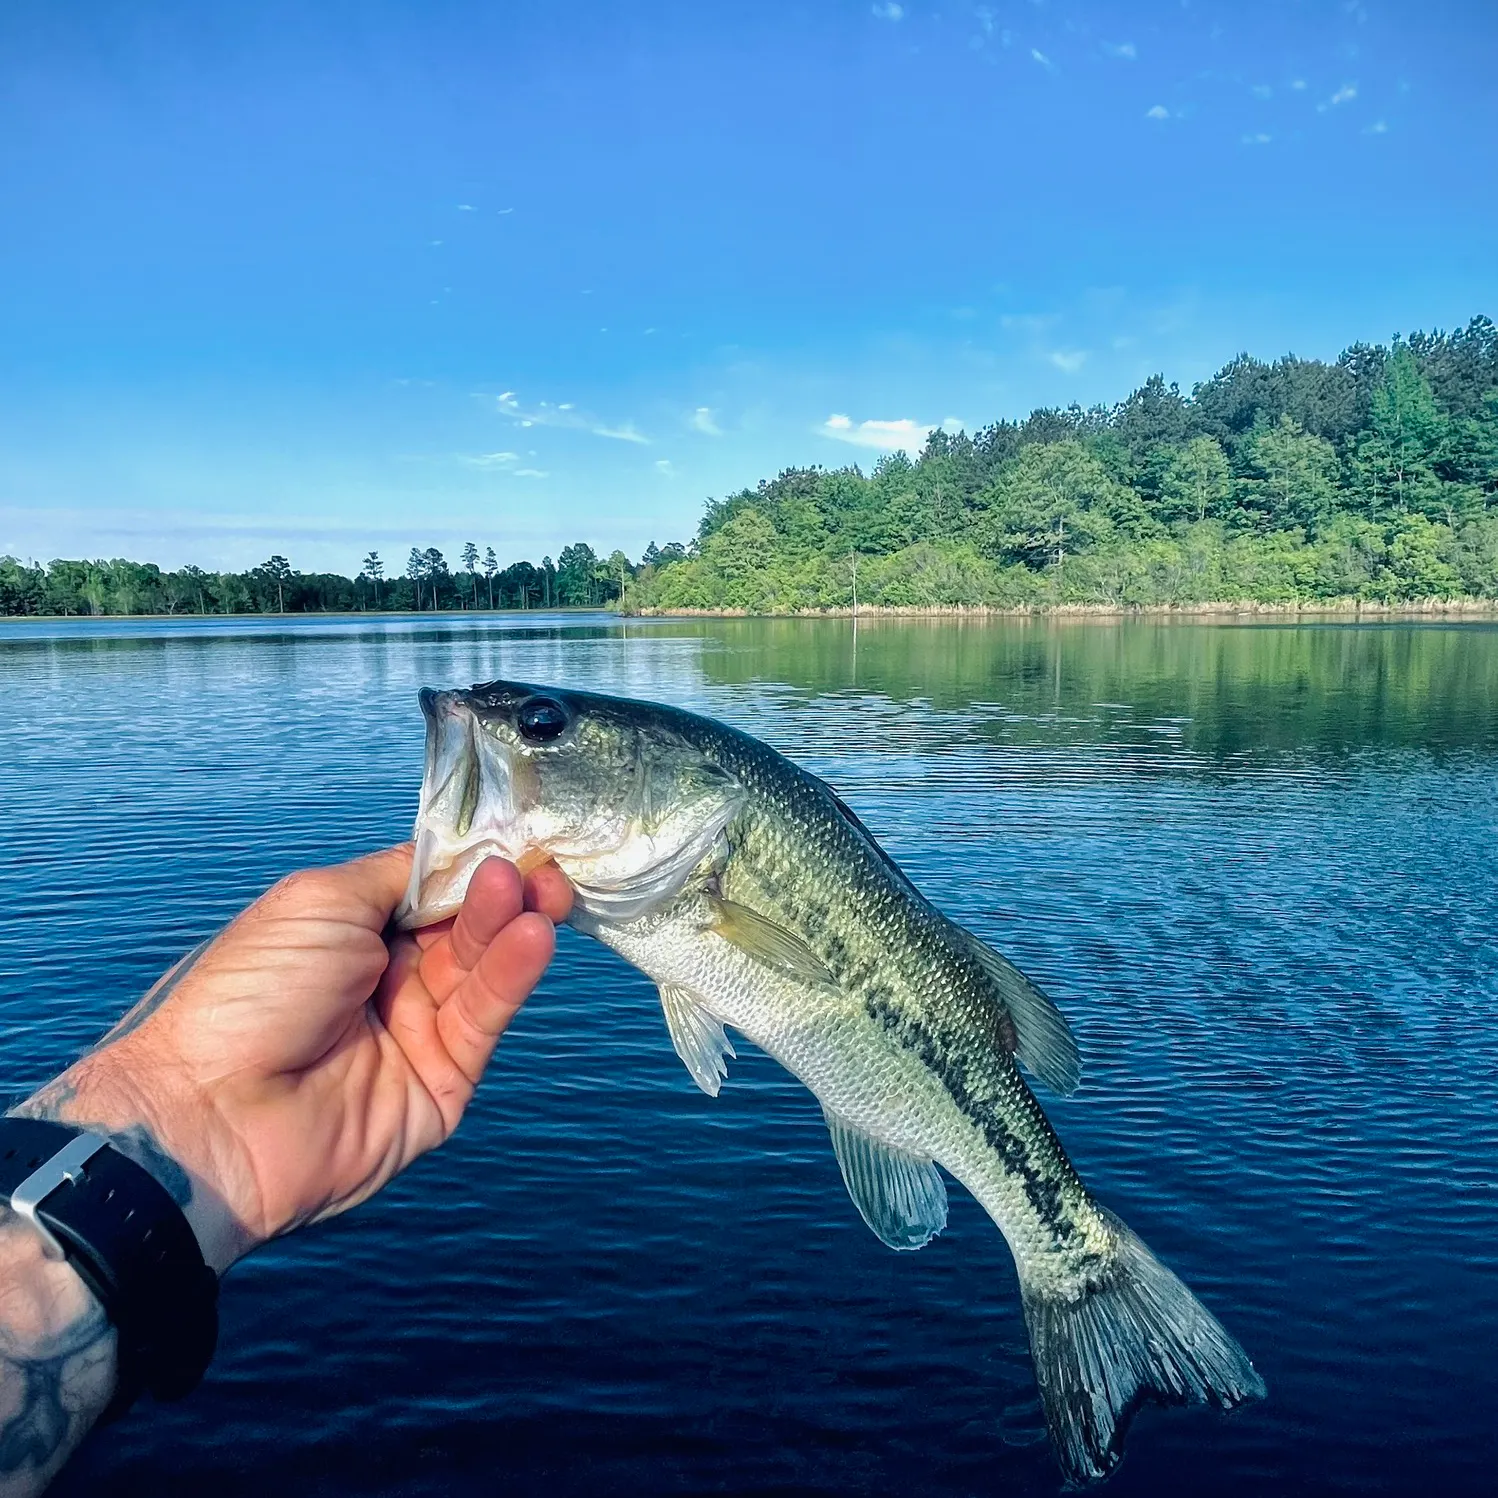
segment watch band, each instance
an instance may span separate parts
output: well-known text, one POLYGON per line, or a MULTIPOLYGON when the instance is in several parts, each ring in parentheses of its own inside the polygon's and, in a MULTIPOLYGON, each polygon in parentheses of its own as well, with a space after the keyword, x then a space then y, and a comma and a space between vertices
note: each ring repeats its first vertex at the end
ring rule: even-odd
POLYGON ((218 1278, 205 1263, 195 1236, 180 1208, 155 1178, 99 1135, 52 1121, 7 1117, 0 1120, 0 1191, 18 1214, 32 1220, 52 1250, 60 1251, 94 1294, 117 1331, 117 1390, 102 1419, 118 1418, 144 1387, 160 1400, 179 1399, 196 1386, 212 1358, 217 1338, 218 1278))

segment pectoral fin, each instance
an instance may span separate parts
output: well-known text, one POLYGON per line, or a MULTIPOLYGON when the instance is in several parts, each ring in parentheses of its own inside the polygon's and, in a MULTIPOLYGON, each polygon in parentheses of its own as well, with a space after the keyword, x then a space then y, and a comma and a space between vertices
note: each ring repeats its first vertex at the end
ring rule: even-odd
POLYGON ((998 997, 1012 1019, 1017 1036, 1016 1057, 1035 1077, 1060 1095, 1074 1091, 1080 1079, 1081 1061, 1076 1041, 1066 1021, 1054 1002, 1007 960, 968 931, 953 927, 988 976, 998 997))
POLYGON ((947 1219, 946 1189, 934 1163, 889 1146, 824 1110, 832 1142, 848 1191, 865 1222, 883 1243, 895 1250, 917 1250, 945 1227, 947 1219))
POLYGON ((736 1056, 722 1024, 707 1012, 692 993, 675 985, 661 984, 659 990, 664 1015, 674 1048, 699 1088, 710 1096, 717 1096, 727 1073, 726 1058, 736 1056))
POLYGON ((799 936, 747 907, 718 897, 708 897, 714 913, 713 931, 749 955, 789 977, 819 985, 832 986, 834 979, 828 968, 799 936))

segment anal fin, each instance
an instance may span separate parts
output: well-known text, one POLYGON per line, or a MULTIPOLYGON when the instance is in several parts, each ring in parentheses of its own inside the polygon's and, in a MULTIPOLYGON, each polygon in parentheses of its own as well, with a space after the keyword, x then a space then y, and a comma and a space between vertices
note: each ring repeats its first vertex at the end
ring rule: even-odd
POLYGON ((706 1094, 716 1097, 727 1074, 726 1058, 736 1056, 721 1022, 711 1016, 692 993, 675 985, 663 983, 659 987, 662 1008, 673 1046, 696 1084, 706 1094))
POLYGON ((849 1193, 867 1225, 883 1243, 895 1250, 919 1249, 946 1226, 947 1217, 947 1190, 934 1163, 883 1143, 824 1109, 831 1140, 849 1193))

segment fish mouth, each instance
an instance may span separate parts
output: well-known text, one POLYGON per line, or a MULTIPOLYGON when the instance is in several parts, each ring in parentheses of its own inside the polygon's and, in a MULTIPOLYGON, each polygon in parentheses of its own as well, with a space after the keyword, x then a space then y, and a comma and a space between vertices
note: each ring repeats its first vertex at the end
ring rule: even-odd
POLYGON ((474 872, 486 858, 496 855, 515 860, 524 850, 514 845, 519 833, 512 760, 501 744, 481 730, 478 719, 461 694, 423 688, 418 696, 426 721, 426 762, 414 831, 415 847, 410 882, 394 918, 397 927, 409 930, 445 919, 459 910, 474 872))

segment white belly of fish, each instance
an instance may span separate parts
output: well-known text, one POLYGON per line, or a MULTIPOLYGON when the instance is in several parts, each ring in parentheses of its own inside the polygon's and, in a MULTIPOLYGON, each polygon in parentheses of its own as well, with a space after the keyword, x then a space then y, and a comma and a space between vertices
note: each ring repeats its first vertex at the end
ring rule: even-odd
POLYGON ((722 1026, 730 1025, 779 1062, 815 1095, 826 1113, 834 1148, 855 1204, 872 1230, 891 1248, 919 1248, 946 1224, 946 1194, 933 1160, 953 1174, 985 1207, 1022 1263, 1054 1252, 1054 1241, 1028 1207, 1022 1182, 1006 1173, 997 1154, 918 1057, 892 1040, 870 1019, 859 997, 787 978, 702 927, 689 908, 625 924, 577 923, 661 985, 662 1001, 673 1044, 700 1088, 715 1096, 726 1073, 726 1057, 733 1054, 722 1026))

